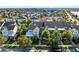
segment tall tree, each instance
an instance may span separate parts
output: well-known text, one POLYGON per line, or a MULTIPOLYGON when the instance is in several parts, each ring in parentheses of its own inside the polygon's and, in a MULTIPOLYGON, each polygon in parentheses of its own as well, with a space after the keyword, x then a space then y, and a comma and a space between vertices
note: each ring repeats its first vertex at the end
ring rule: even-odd
POLYGON ((48 39, 50 36, 50 31, 49 33, 48 28, 45 28, 43 32, 42 33, 42 38, 48 39))
POLYGON ((53 31, 51 35, 52 39, 56 39, 54 40, 57 41, 61 39, 61 35, 60 31, 56 29, 56 30, 53 31))
POLYGON ((4 44, 5 42, 5 37, 1 35, 0 36, 0 45, 4 44))
POLYGON ((58 42, 59 42, 61 38, 61 34, 60 31, 58 31, 57 29, 55 30, 51 33, 51 37, 49 41, 48 42, 49 45, 54 48, 57 47, 58 47, 58 42))
POLYGON ((62 34, 62 39, 64 42, 65 43, 70 43, 68 42, 72 41, 72 39, 73 35, 71 31, 67 30, 65 30, 62 34))
POLYGON ((31 20, 29 19, 25 19, 25 20, 21 22, 21 24, 25 24, 26 27, 28 27, 31 22, 31 20))
POLYGON ((32 42, 32 40, 31 39, 26 37, 27 36, 22 35, 21 36, 17 38, 17 43, 22 47, 31 46, 32 42))
POLYGON ((21 23, 20 28, 21 26, 20 32, 21 30, 22 34, 26 34, 25 33, 28 29, 28 27, 31 22, 31 20, 29 19, 27 19, 22 22, 21 23))

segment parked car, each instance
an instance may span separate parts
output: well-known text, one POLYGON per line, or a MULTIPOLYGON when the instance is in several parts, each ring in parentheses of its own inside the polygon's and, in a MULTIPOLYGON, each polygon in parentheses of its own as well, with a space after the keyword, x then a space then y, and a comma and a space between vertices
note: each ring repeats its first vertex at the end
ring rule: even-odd
POLYGON ((75 48, 76 52, 79 52, 79 48, 75 48))
POLYGON ((49 51, 54 52, 62 52, 62 48, 53 48, 49 51))

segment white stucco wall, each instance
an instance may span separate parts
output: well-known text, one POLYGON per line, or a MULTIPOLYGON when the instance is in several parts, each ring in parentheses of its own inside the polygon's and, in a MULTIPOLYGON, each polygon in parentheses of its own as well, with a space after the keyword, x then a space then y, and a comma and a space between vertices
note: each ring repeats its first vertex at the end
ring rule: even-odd
POLYGON ((79 36, 79 31, 74 28, 73 29, 69 29, 71 32, 72 30, 73 36, 76 40, 79 36))
POLYGON ((9 30, 6 28, 5 27, 2 31, 2 34, 5 36, 7 36, 11 34, 16 34, 17 30, 17 26, 15 26, 13 30, 9 30))
POLYGON ((39 31, 40 31, 39 27, 37 27, 33 30, 33 34, 38 37, 39 37, 39 31))

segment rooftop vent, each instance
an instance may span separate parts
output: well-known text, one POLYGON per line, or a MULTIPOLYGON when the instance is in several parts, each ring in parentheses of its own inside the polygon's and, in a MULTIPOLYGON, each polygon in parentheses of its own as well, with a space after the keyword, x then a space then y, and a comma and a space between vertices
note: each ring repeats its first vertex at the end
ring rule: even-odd
POLYGON ((33 25, 36 26, 36 24, 33 25))
POLYGON ((73 24, 70 25, 72 30, 73 27, 73 24))

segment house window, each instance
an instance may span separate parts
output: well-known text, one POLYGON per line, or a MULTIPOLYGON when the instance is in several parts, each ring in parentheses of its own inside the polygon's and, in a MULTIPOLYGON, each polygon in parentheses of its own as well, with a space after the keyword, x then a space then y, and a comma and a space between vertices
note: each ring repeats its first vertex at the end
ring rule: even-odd
POLYGON ((2 34, 1 30, 0 33, 1 34, 2 34))
POLYGON ((43 21, 42 27, 44 27, 45 23, 43 21))

